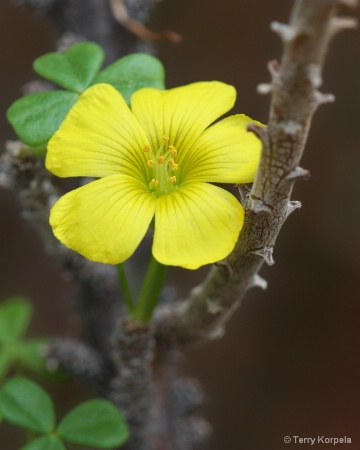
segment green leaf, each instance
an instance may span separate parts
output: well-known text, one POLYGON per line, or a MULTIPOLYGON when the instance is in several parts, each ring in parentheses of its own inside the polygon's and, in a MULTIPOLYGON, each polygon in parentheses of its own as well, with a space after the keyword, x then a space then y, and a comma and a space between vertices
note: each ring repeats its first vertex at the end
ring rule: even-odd
POLYGON ((15 362, 21 369, 32 372, 52 380, 59 381, 66 381, 70 379, 70 375, 61 369, 53 370, 49 370, 47 366, 47 358, 44 356, 43 351, 44 347, 50 345, 51 341, 49 338, 35 338, 21 342, 17 349, 15 362))
POLYGON ((47 372, 46 367, 46 359, 43 354, 42 351, 45 345, 48 345, 50 341, 48 338, 35 338, 23 342, 18 350, 17 362, 23 369, 30 370, 38 374, 43 374, 47 372))
POLYGON ((0 304, 0 344, 9 344, 14 342, 22 336, 28 326, 32 313, 32 308, 30 302, 23 298, 19 297, 14 297, 0 304))
POLYGON ((38 58, 34 62, 33 67, 36 72, 43 77, 51 81, 68 90, 80 93, 84 91, 91 83, 93 79, 100 69, 104 60, 104 53, 101 47, 94 43, 88 42, 83 42, 73 46, 63 53, 49 53, 38 58))
POLYGON ((66 450, 66 448, 59 437, 52 435, 46 435, 38 438, 32 441, 20 449, 23 450, 66 450))
POLYGON ((119 411, 112 403, 101 399, 95 399, 83 403, 76 407, 66 415, 60 423, 58 429, 58 434, 66 441, 76 444, 92 446, 102 449, 108 449, 117 447, 123 444, 129 438, 129 431, 122 414, 119 411))
POLYGON ((30 146, 39 146, 46 143, 57 130, 71 108, 78 101, 78 95, 74 93, 63 91, 51 91, 33 94, 19 99, 12 104, 7 112, 7 116, 8 120, 21 140, 26 144, 30 146))
POLYGON ((19 376, 14 376, 5 383, 0 391, 0 406, 5 420, 11 423, 34 432, 46 433, 53 430, 55 423, 55 414, 53 404, 47 393, 38 385, 26 378, 19 376))
POLYGON ((107 83, 113 85, 123 96, 129 105, 131 96, 136 91, 144 87, 152 87, 160 89, 164 89, 164 69, 160 61, 151 55, 140 53, 136 53, 123 57, 107 67, 96 76, 92 84, 103 83, 107 83))

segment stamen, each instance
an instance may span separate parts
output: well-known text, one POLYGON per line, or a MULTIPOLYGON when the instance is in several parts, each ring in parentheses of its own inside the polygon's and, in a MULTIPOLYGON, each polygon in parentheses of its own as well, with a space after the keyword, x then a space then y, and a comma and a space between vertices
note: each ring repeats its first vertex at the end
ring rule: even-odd
POLYGON ((169 145, 170 136, 163 134, 163 139, 158 148, 153 150, 152 146, 148 143, 142 150, 147 153, 146 164, 151 170, 153 177, 149 183, 149 188, 152 192, 152 195, 156 196, 156 197, 169 194, 173 192, 178 188, 178 184, 176 176, 173 175, 173 172, 177 171, 180 167, 176 164, 175 159, 177 151, 174 145, 169 145))

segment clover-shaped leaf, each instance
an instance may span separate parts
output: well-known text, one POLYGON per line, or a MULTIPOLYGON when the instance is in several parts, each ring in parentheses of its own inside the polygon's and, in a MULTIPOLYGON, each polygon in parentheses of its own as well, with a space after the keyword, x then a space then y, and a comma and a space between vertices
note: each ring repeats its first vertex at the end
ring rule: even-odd
POLYGON ((15 101, 7 111, 7 118, 21 140, 26 144, 30 146, 39 146, 47 142, 59 127, 70 109, 78 101, 78 95, 72 92, 62 91, 52 91, 33 94, 23 97, 15 101))
POLYGON ((120 446, 125 443, 129 436, 128 428, 121 413, 113 404, 106 400, 100 399, 89 400, 77 406, 64 417, 56 428, 54 405, 48 394, 37 384, 22 376, 14 376, 5 383, 0 391, 0 412, 5 420, 12 424, 19 426, 31 432, 40 433, 35 439, 23 446, 21 450, 65 450, 64 442, 81 445, 95 447, 99 449, 112 449, 120 446))
POLYGON ((24 335, 29 323, 32 313, 32 307, 29 301, 20 297, 14 297, 0 303, 0 379, 3 378, 11 367, 21 368, 23 370, 29 371, 54 378, 65 377, 58 371, 49 373, 46 367, 46 362, 42 350, 45 345, 49 343, 49 338, 40 338, 26 339, 24 335))
POLYGON ((36 59, 33 64, 33 68, 39 75, 70 91, 73 91, 79 94, 85 90, 89 86, 93 79, 100 69, 104 60, 104 52, 100 46, 91 42, 84 42, 72 46, 66 51, 62 53, 56 52, 46 54, 36 59))
POLYGON ((55 423, 55 414, 53 404, 47 393, 39 386, 25 377, 19 376, 14 376, 5 383, 0 391, 0 407, 4 419, 13 424, 34 432, 47 433, 53 430, 55 423))
POLYGON ((7 112, 8 120, 21 140, 27 145, 31 147, 34 155, 41 156, 45 154, 48 141, 60 126, 73 105, 77 102, 80 94, 90 86, 99 83, 107 83, 113 85, 124 97, 129 104, 132 93, 144 87, 152 87, 164 90, 164 69, 160 61, 154 57, 143 53, 128 55, 116 61, 103 70, 99 72, 104 59, 104 52, 97 44, 90 42, 83 42, 73 46, 63 53, 49 53, 38 58, 34 61, 33 68, 38 74, 67 90, 59 90, 36 93, 20 98, 11 105, 7 112))
POLYGON ((91 84, 104 83, 108 83, 115 87, 123 96, 129 104, 132 93, 144 87, 151 87, 160 89, 164 89, 164 69, 160 61, 154 57, 150 55, 142 53, 135 53, 124 57, 111 64, 98 74, 91 84))
POLYGON ((66 450, 66 448, 63 443, 61 439, 55 435, 44 435, 40 437, 28 443, 28 444, 21 448, 21 450, 66 450))
POLYGON ((32 310, 31 304, 25 299, 20 297, 14 297, 5 301, 0 304, 0 344, 7 344, 12 343, 20 338, 24 333, 30 321, 32 310))
POLYGON ((116 407, 109 402, 101 399, 94 399, 83 403, 76 407, 65 416, 58 426, 58 434, 62 439, 71 443, 96 447, 102 449, 109 449, 117 447, 123 444, 129 438, 129 431, 122 415, 116 407))

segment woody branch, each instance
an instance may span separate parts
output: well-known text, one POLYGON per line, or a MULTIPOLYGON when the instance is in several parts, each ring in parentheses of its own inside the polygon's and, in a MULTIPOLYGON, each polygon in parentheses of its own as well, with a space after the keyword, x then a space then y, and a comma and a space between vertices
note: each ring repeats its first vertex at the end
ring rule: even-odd
POLYGON ((245 221, 243 229, 234 250, 226 260, 213 267, 205 281, 192 290, 189 298, 180 304, 175 312, 166 308, 159 311, 157 336, 160 341, 171 341, 180 344, 191 344, 221 334, 225 323, 237 307, 248 290, 254 286, 266 287, 266 282, 259 277, 258 273, 265 261, 268 265, 273 263, 272 253, 278 233, 291 212, 300 207, 300 203, 290 200, 295 179, 308 178, 308 172, 299 166, 303 153, 313 114, 320 104, 333 101, 334 97, 329 94, 323 94, 318 90, 322 83, 321 74, 325 56, 332 38, 340 31, 356 27, 357 21, 350 17, 338 17, 339 6, 357 7, 357 0, 297 0, 294 5, 289 24, 271 23, 271 29, 281 37, 284 47, 281 62, 269 61, 271 80, 270 84, 261 84, 258 88, 259 93, 272 95, 268 127, 251 126, 250 130, 257 134, 263 143, 262 155, 257 175, 250 193, 242 192, 242 200, 245 210, 245 221))

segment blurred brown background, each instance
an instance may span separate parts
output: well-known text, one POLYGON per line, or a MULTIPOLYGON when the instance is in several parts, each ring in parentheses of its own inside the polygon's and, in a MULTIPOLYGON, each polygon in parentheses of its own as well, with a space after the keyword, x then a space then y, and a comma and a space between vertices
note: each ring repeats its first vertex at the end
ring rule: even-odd
MULTIPOLYGON (((360 341, 360 84, 360 40, 358 31, 342 33, 335 39, 325 66, 323 91, 336 94, 336 103, 321 107, 315 116, 303 164, 312 174, 310 181, 297 183, 293 198, 303 203, 303 208, 293 214, 282 230, 274 254, 276 265, 261 272, 269 283, 268 291, 252 290, 230 323, 224 338, 189 353, 184 373, 201 379, 207 396, 203 413, 213 426, 213 436, 203 448, 207 450, 257 450, 302 449, 308 446, 283 443, 284 436, 318 437, 351 437, 352 444, 339 445, 335 448, 360 449, 360 366, 358 352, 360 341)), ((152 29, 172 29, 184 35, 182 44, 160 43, 156 49, 166 68, 168 87, 195 81, 215 79, 235 85, 239 93, 235 112, 243 112, 263 122, 267 121, 269 98, 258 96, 255 90, 257 83, 269 80, 266 62, 281 55, 281 46, 277 37, 268 30, 271 20, 287 21, 292 3, 288 0, 270 2, 259 0, 164 0, 155 9, 151 25, 152 29)), ((17 206, 9 192, 0 191, 0 300, 15 293, 31 297, 37 311, 29 334, 37 335, 66 333, 70 286, 61 279, 54 264, 44 253, 37 235, 20 218, 17 206)), ((6 109, 20 94, 21 85, 36 77, 30 66, 34 58, 55 48, 56 32, 48 19, 34 16, 27 8, 10 6, 10 0, 0 0, 0 141, 16 137, 4 117, 6 109)), ((0 449, 15 450, 5 436, 0 429, 0 449)), ((74 398, 65 400, 60 413, 74 405, 74 398)), ((330 445, 318 444, 315 448, 334 448, 330 445)), ((180 276, 187 277, 189 272, 183 271, 180 276)), ((197 276, 190 272, 192 282, 197 276)))

